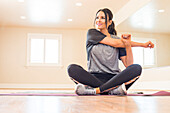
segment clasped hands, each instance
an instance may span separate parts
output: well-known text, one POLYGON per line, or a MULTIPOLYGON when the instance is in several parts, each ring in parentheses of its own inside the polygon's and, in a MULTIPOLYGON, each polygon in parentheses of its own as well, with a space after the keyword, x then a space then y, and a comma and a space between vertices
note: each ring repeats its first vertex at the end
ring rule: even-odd
MULTIPOLYGON (((131 38, 131 34, 122 34, 121 37, 122 42, 124 43, 125 47, 131 47, 132 45, 131 41, 132 43, 131 38)), ((154 48, 154 44, 150 41, 149 41, 145 43, 140 43, 142 44, 141 47, 148 48, 154 48)))

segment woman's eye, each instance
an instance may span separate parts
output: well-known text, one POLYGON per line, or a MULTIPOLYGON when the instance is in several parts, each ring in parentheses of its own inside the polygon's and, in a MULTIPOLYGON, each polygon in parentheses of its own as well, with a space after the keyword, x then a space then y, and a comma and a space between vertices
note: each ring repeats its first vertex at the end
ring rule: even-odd
POLYGON ((98 18, 102 19, 105 19, 105 17, 96 17, 96 19, 100 19, 98 18))

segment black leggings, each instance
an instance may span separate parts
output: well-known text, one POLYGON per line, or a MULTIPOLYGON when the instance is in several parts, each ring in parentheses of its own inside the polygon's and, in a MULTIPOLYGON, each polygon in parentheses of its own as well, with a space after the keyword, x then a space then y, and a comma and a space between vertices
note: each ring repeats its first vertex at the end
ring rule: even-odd
POLYGON ((141 74, 142 69, 140 65, 136 64, 133 64, 129 66, 124 70, 118 74, 116 75, 110 74, 94 73, 90 73, 85 70, 80 66, 75 64, 72 64, 68 66, 68 73, 71 79, 77 84, 77 83, 81 83, 85 85, 91 86, 91 87, 95 88, 99 87, 102 93, 107 92, 112 89, 114 89, 120 85, 124 83, 125 83, 126 89, 128 90, 131 85, 138 79, 141 74))

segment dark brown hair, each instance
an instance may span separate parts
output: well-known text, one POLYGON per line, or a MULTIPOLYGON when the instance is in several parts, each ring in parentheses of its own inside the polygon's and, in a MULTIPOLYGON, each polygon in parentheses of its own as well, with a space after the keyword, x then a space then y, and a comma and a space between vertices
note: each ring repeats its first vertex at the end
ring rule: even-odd
MULTIPOLYGON (((105 9, 101 9, 97 11, 96 15, 97 17, 97 15, 100 11, 104 12, 105 16, 105 23, 107 27, 107 14, 109 16, 109 20, 112 20, 113 19, 113 15, 111 11, 107 8, 103 8, 105 9)), ((113 21, 112 21, 111 25, 108 26, 108 31, 110 34, 117 35, 117 31, 115 29, 115 25, 113 21)), ((94 23, 96 21, 96 17, 95 19, 94 23)))

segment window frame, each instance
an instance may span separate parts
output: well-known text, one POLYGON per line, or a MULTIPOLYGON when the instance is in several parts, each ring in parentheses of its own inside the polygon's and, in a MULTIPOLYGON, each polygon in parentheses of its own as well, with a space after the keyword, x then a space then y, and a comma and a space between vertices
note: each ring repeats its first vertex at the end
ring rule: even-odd
MULTIPOLYGON (((51 66, 62 67, 62 35, 60 34, 49 34, 33 33, 28 33, 27 36, 27 57, 26 66, 48 66, 46 67, 51 66), (58 40, 59 44, 58 42, 59 46, 58 44, 59 50, 58 48, 59 52, 58 59, 58 63, 45 63, 45 60, 42 62, 44 63, 31 63, 31 39, 44 39, 44 41, 47 39, 54 39, 58 40), (37 38, 32 36, 37 36, 35 35, 39 36, 37 38), (51 37, 52 36, 54 37, 51 37)), ((44 56, 43 54, 44 59, 45 59, 45 41, 44 43, 44 56)))

